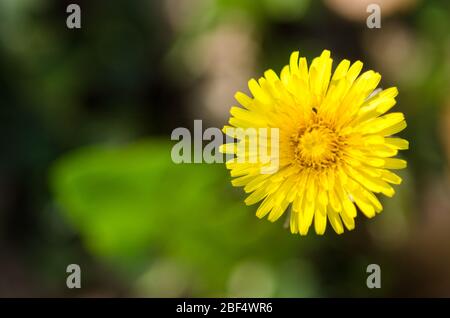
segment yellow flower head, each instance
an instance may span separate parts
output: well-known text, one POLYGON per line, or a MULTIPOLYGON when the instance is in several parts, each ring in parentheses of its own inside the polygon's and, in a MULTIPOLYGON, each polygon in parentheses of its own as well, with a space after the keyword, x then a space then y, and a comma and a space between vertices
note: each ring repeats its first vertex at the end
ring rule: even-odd
POLYGON ((259 218, 267 216, 273 222, 280 218, 290 206, 290 232, 306 235, 313 222, 316 234, 324 234, 328 220, 338 234, 344 233, 344 226, 349 230, 354 229, 357 209, 370 218, 381 212, 383 208, 375 193, 381 193, 391 198, 395 192, 390 184, 400 184, 403 179, 389 170, 406 168, 406 161, 395 158, 399 150, 408 149, 408 141, 392 136, 407 127, 403 113, 384 114, 395 105, 398 92, 395 87, 382 90, 376 88, 382 76, 371 70, 360 74, 363 65, 359 60, 352 64, 347 60, 341 61, 332 75, 332 61, 329 50, 324 50, 320 57, 314 58, 309 68, 305 58, 299 58, 299 52, 292 52, 290 63, 283 68, 279 77, 273 70, 268 70, 258 81, 251 79, 248 86, 254 98, 239 92, 234 96, 243 107, 231 107, 229 125, 224 127, 224 132, 238 140, 222 147, 222 151, 237 156, 227 162, 227 168, 231 170, 233 186, 243 186, 245 191, 250 194, 245 201, 247 206, 262 201, 256 213, 259 218), (266 146, 266 150, 277 163, 277 168, 270 173, 261 170, 270 163, 259 159, 260 150, 250 146, 250 140, 257 140, 266 146), (246 129, 252 133, 242 135, 236 134, 236 128, 246 129), (275 128, 277 133, 266 132, 275 128))

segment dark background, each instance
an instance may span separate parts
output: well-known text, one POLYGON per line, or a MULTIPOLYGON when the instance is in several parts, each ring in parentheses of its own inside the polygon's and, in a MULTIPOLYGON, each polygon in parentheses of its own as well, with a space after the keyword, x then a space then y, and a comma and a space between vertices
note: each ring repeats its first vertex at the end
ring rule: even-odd
POLYGON ((85 296, 203 297, 214 296, 261 297, 384 296, 450 296, 450 200, 448 162, 450 151, 450 11, 448 1, 391 0, 387 1, 313 0, 270 0, 66 1, 0 0, 0 296, 85 296), (245 207, 243 191, 232 188, 224 165, 176 165, 172 163, 170 133, 177 126, 192 128, 194 119, 202 119, 205 126, 223 127, 236 90, 247 91, 246 82, 270 67, 279 72, 295 49, 310 60, 324 49, 331 49, 335 66, 340 59, 363 60, 366 69, 373 69, 383 74, 382 87, 397 86, 400 92, 396 111, 404 112, 409 126, 401 135, 410 141, 410 149, 402 154, 410 165, 401 174, 404 180, 393 199, 384 200, 384 212, 371 221, 359 215, 355 230, 338 236, 329 228, 323 238, 311 233, 305 238, 289 234, 282 224, 258 220, 254 215, 256 207, 245 207), (374 262, 382 266, 382 289, 372 291, 366 287, 366 266, 374 262), (82 289, 69 290, 66 286, 66 266, 73 263, 81 265, 82 289), (82 29, 66 28, 66 5, 78 2, 82 13, 82 29), (369 29, 366 25, 368 3, 381 4, 381 29, 369 29))

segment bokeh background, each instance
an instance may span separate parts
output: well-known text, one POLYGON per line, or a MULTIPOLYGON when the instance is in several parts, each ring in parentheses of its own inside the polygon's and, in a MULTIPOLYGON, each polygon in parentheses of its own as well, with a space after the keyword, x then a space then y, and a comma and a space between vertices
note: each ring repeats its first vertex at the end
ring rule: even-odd
POLYGON ((265 0, 69 1, 0 0, 0 296, 115 297, 198 297, 221 296, 225 297, 432 296, 450 296, 450 194, 448 165, 450 153, 450 12, 449 1, 389 0, 265 0), (396 109, 405 113, 409 127, 400 135, 410 140, 410 150, 401 154, 410 164, 401 174, 404 180, 393 199, 384 200, 385 211, 371 221, 359 214, 355 231, 338 236, 329 228, 323 238, 311 233, 306 237, 292 236, 280 220, 275 224, 255 218, 255 207, 245 207, 243 190, 232 188, 227 171, 222 164, 175 165, 170 159, 172 129, 180 126, 192 128, 194 119, 202 119, 205 126, 223 127, 236 90, 246 91, 246 82, 271 67, 278 72, 295 49, 310 59, 326 48, 331 50, 335 62, 343 58, 359 59, 383 75, 382 87, 397 86, 400 92, 396 109), (66 5, 77 2, 82 9, 82 30, 66 29, 66 5), (382 266, 382 289, 371 290, 366 287, 366 266, 374 262, 382 266), (73 263, 81 265, 82 289, 66 288, 66 266, 73 263), (381 29, 367 29, 367 4, 381 4, 381 29))

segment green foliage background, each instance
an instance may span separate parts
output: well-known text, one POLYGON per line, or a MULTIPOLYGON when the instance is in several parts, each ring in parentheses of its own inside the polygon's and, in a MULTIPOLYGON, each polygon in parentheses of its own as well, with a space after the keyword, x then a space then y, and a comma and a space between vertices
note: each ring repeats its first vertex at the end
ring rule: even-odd
POLYGON ((447 93, 450 86, 450 8, 445 1, 394 0, 400 9, 392 9, 382 0, 382 29, 369 30, 364 22, 368 14, 363 7, 352 16, 344 15, 357 3, 352 1, 268 0, 122 1, 57 1, 5 0, 0 2, 0 137, 0 296, 201 296, 303 297, 322 296, 446 296, 450 291, 449 200, 448 157, 450 153, 450 100, 447 93), (410 165, 402 174, 404 180, 393 199, 383 201, 386 210, 372 221, 358 215, 356 230, 338 236, 329 228, 324 237, 291 235, 280 220, 274 224, 254 217, 256 207, 245 207, 243 190, 233 188, 223 164, 174 164, 170 158, 172 130, 179 126, 192 128, 193 119, 202 119, 210 126, 223 127, 235 90, 246 90, 246 80, 271 67, 278 72, 294 49, 311 59, 326 48, 331 49, 335 62, 342 58, 359 59, 383 75, 382 87, 397 86, 400 92, 396 109, 405 113, 409 128, 401 135, 409 140, 412 148, 403 155, 410 165), (67 290, 65 267, 73 262, 82 267, 83 289, 67 290), (67 4, 79 3, 82 9, 82 30, 68 30, 65 25, 67 4), (382 290, 366 289, 366 265, 375 263, 382 267, 382 290))

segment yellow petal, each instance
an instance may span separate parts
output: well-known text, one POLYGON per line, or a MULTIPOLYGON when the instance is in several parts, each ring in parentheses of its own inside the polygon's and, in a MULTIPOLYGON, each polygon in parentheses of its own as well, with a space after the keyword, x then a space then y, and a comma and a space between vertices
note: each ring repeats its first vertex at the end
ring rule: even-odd
POLYGON ((255 79, 251 79, 248 83, 248 86, 254 98, 259 100, 260 101, 265 104, 267 104, 271 102, 271 99, 269 95, 263 90, 255 79))
POLYGON ((314 210, 315 206, 314 205, 314 201, 303 200, 304 205, 304 209, 302 213, 300 214, 299 223, 299 233, 302 235, 306 235, 310 226, 312 223, 313 218, 314 214, 314 210))
POLYGON ((300 52, 296 51, 292 53, 290 57, 290 70, 291 74, 298 74, 299 72, 299 53, 300 52))
POLYGON ((254 100, 245 94, 241 92, 237 92, 235 95, 235 98, 240 104, 248 109, 250 109, 253 101, 254 100))
POLYGON ((368 218, 372 218, 375 214, 375 209, 371 203, 364 195, 359 186, 358 186, 351 190, 351 194, 356 204, 359 208, 368 218))
POLYGON ((355 224, 354 217, 349 216, 347 212, 346 214, 343 210, 342 212, 341 210, 340 215, 344 224, 348 230, 353 230, 355 226, 355 224))
POLYGON ((256 190, 247 197, 244 202, 248 205, 252 205, 260 201, 266 197, 268 193, 268 188, 266 187, 261 187, 256 190))
POLYGON ((332 78, 332 82, 334 81, 338 81, 346 76, 348 70, 350 66, 350 61, 345 59, 338 64, 332 78))
POLYGON ((391 137, 389 138, 385 138, 385 143, 388 145, 390 145, 398 149, 403 150, 409 149, 409 143, 407 140, 400 138, 395 137, 391 137))
POLYGON ((343 225, 340 217, 339 214, 332 209, 328 209, 327 213, 328 217, 329 220, 332 227, 337 234, 342 234, 344 231, 343 225))
POLYGON ((327 220, 327 216, 326 212, 325 207, 319 204, 315 212, 314 221, 315 230, 317 234, 322 235, 323 235, 326 229, 327 220))
POLYGON ((291 210, 290 219, 290 229, 292 234, 297 234, 298 232, 298 215, 299 213, 291 210))
POLYGON ((262 218, 266 216, 269 211, 273 208, 273 205, 274 201, 273 196, 269 195, 270 196, 267 196, 258 208, 256 212, 256 216, 259 218, 262 218))
POLYGON ((280 218, 284 213, 289 204, 290 203, 286 200, 284 200, 280 203, 276 204, 276 205, 272 210, 269 215, 268 218, 269 221, 274 222, 280 218))
POLYGON ((362 69, 363 65, 364 64, 360 61, 356 61, 356 62, 352 64, 347 73, 347 79, 351 84, 357 78, 362 69))
POLYGON ((397 175, 396 174, 389 171, 390 170, 383 170, 385 169, 381 170, 382 175, 382 179, 390 183, 395 184, 399 184, 402 182, 402 178, 397 175))
POLYGON ((407 167, 407 163, 405 160, 394 158, 385 158, 384 161, 385 161, 384 166, 384 168, 389 169, 403 169, 407 167))

